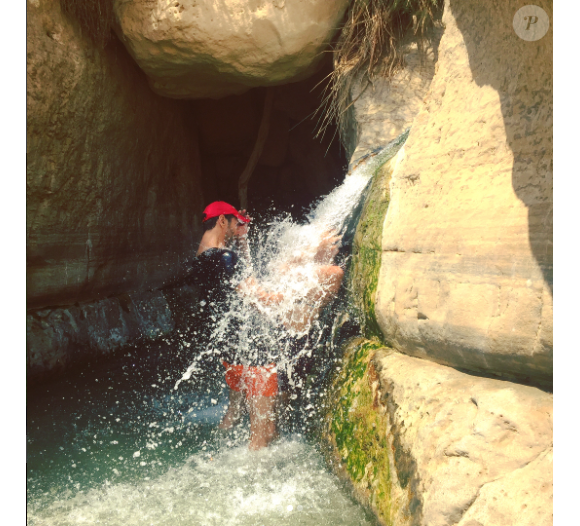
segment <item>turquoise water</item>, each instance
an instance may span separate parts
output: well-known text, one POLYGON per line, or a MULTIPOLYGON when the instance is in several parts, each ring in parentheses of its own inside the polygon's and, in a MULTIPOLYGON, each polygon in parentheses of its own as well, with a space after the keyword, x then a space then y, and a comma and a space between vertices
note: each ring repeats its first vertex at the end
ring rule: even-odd
POLYGON ((79 524, 138 525, 186 524, 191 525, 369 525, 374 523, 326 466, 316 446, 305 437, 298 424, 283 432, 281 438, 267 449, 251 453, 247 447, 249 433, 247 419, 226 435, 216 429, 227 404, 222 371, 215 367, 204 379, 174 391, 173 386, 183 369, 179 363, 160 361, 159 354, 171 354, 171 348, 158 344, 138 354, 150 357, 145 359, 127 356, 101 369, 95 366, 79 370, 62 381, 38 388, 28 396, 27 498, 27 523, 31 525, 75 525, 79 524))

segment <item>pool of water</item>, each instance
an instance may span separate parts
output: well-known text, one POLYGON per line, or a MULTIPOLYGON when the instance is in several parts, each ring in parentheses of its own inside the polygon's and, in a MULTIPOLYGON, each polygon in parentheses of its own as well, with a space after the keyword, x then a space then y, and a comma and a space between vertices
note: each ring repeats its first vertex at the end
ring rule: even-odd
POLYGON ((235 429, 227 433, 218 432, 217 426, 227 405, 227 397, 220 368, 196 382, 183 385, 176 392, 173 387, 183 370, 181 363, 159 360, 163 353, 171 355, 172 347, 162 342, 125 355, 106 366, 88 366, 55 383, 30 391, 27 402, 27 524, 32 525, 75 525, 79 524, 134 525, 372 525, 375 521, 350 496, 339 480, 328 470, 316 444, 304 436, 299 425, 287 426, 280 439, 268 448, 256 452, 248 451, 247 444, 249 435, 247 418, 235 429))

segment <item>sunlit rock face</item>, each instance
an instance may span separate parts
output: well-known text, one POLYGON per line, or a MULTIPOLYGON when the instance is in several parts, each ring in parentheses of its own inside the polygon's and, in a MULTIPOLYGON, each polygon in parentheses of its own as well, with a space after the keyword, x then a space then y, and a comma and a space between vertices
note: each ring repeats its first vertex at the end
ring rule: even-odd
MULTIPOLYGON (((390 203, 383 227, 381 264, 376 297, 376 318, 387 343, 403 353, 478 372, 550 386, 552 381, 552 31, 534 43, 518 38, 511 23, 519 5, 515 2, 495 1, 486 3, 453 0, 446 2, 443 20, 445 30, 439 45, 435 75, 424 98, 418 106, 399 166, 393 173, 390 185, 390 203)), ((377 109, 390 107, 389 91, 375 94, 369 90, 367 111, 360 104, 355 113, 364 141, 386 143, 403 112, 377 114, 377 109)), ((539 3, 551 17, 551 5, 539 3)))
POLYGON ((153 0, 116 0, 114 4, 118 25, 118 34, 135 60, 147 75, 152 89, 162 95, 175 98, 218 98, 247 91, 250 87, 276 85, 305 78, 313 73, 326 47, 334 35, 348 4, 349 0, 153 0))
POLYGON ((548 526, 552 524, 553 496, 552 478, 553 454, 553 396, 537 388, 464 374, 452 368, 395 353, 380 351, 374 356, 377 386, 381 392, 383 403, 376 410, 385 412, 391 425, 391 436, 395 447, 393 480, 407 495, 415 520, 412 524, 465 526, 481 524, 539 525, 548 526))
MULTIPOLYGON (((549 525, 553 523, 552 394, 553 343, 552 336, 552 30, 539 41, 524 41, 515 34, 511 23, 521 3, 500 1, 447 0, 443 18, 445 29, 436 53, 433 79, 397 87, 399 78, 420 79, 412 63, 389 83, 385 78, 356 101, 352 113, 351 166, 356 166, 361 157, 386 143, 404 126, 411 126, 409 137, 395 159, 378 172, 364 208, 353 246, 351 282, 363 323, 364 335, 374 340, 350 343, 327 399, 324 439, 329 443, 335 469, 351 481, 358 499, 370 506, 385 524, 477 526, 482 524, 549 525)), ((538 3, 552 18, 551 4, 538 3)))
POLYGON ((328 411, 323 421, 323 437, 331 446, 333 464, 339 474, 351 480, 357 499, 372 508, 383 524, 434 526, 500 524, 526 526, 552 524, 553 496, 552 472, 553 464, 553 395, 534 387, 462 373, 450 367, 405 355, 361 339, 352 342, 346 349, 341 372, 336 375, 326 400, 328 411))
POLYGON ((404 67, 387 78, 379 72, 371 84, 367 85, 365 80, 355 83, 351 91, 352 105, 348 112, 349 142, 347 149, 351 155, 351 165, 355 166, 361 158, 379 146, 385 144, 394 139, 412 125, 416 116, 421 109, 434 75, 437 58, 437 50, 442 32, 441 28, 434 28, 429 32, 430 42, 425 44, 424 49, 420 51, 417 41, 411 39, 402 46, 402 54, 404 58, 404 67))

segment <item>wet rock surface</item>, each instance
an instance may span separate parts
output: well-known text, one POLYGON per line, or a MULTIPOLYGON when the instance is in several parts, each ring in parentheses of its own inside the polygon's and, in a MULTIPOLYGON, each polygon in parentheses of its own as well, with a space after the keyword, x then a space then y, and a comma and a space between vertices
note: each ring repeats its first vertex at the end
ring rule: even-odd
POLYGON ((193 310, 199 298, 196 288, 184 285, 163 291, 133 291, 101 300, 77 304, 65 307, 52 307, 28 311, 26 323, 27 337, 27 377, 35 381, 53 379, 71 366, 81 364, 89 360, 103 360, 114 352, 133 345, 138 341, 154 340, 171 335, 178 331, 186 332, 194 321, 193 310))
POLYGON ((401 158, 399 150, 395 156, 377 168, 365 199, 353 241, 353 250, 349 273, 349 288, 352 293, 352 301, 355 306, 362 332, 368 337, 373 337, 380 339, 382 335, 381 330, 377 323, 375 308, 377 286, 381 262, 382 250, 381 242, 382 236, 382 227, 390 200, 389 184, 393 171, 401 158))

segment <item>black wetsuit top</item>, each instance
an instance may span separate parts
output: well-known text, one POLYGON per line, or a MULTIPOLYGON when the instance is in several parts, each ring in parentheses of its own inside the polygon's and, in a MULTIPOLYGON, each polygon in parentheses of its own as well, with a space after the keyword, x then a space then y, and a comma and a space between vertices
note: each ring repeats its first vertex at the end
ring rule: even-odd
POLYGON ((202 345, 212 349, 223 360, 231 364, 260 365, 276 363, 280 351, 278 342, 280 329, 274 321, 254 307, 235 290, 237 286, 244 278, 245 267, 235 252, 227 249, 212 248, 203 252, 193 260, 187 282, 195 284, 200 292, 199 341, 202 345))
POLYGON ((191 269, 186 282, 195 284, 198 288, 202 299, 208 306, 207 312, 215 315, 222 314, 227 309, 229 298, 235 291, 236 282, 235 276, 241 269, 240 260, 236 253, 227 249, 210 248, 195 257, 191 263, 191 269))

